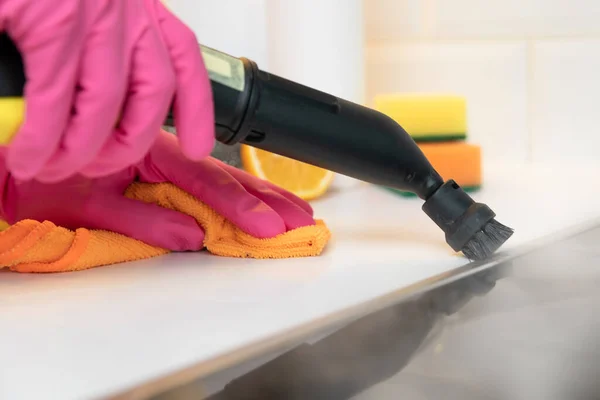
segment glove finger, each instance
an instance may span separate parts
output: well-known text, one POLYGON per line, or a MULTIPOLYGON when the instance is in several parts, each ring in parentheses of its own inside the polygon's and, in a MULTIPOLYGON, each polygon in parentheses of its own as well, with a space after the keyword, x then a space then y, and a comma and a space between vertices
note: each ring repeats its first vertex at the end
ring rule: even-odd
POLYGON ((264 184, 268 186, 272 190, 278 193, 290 201, 294 203, 304 210, 308 214, 312 217, 314 216, 314 211, 312 207, 308 202, 304 200, 292 193, 268 181, 264 181, 264 184))
MULTIPOLYGON (((261 180, 258 178, 253 178, 258 181, 264 186, 277 193, 298 206, 308 214, 312 217, 314 215, 314 211, 309 203, 290 192, 266 180, 261 180)), ((217 160, 223 168, 231 174, 237 179, 240 180, 240 177, 249 175, 245 172, 237 168, 227 164, 219 160, 217 160)))
POLYGON ((91 212, 86 213, 85 222, 88 228, 112 231, 141 241, 151 245, 175 251, 197 251, 203 249, 204 231, 193 217, 152 204, 142 202, 123 197, 104 197, 95 201, 91 212))
POLYGON ((20 179, 31 179, 43 169, 47 162, 58 147, 70 116, 84 35, 83 22, 87 6, 76 1, 36 1, 34 5, 24 2, 5 2, 2 9, 3 17, 7 22, 3 24, 7 33, 14 41, 23 57, 27 81, 24 91, 27 117, 10 146, 7 157, 7 165, 14 176, 20 179))
POLYGON ((187 157, 193 160, 199 160, 209 155, 215 145, 215 128, 213 100, 209 77, 201 53, 197 38, 191 29, 184 24, 174 15, 158 0, 145 0, 155 12, 161 33, 170 55, 176 78, 176 91, 173 106, 174 118, 183 153, 187 157))
POLYGON ((240 181, 246 190, 262 201, 278 213, 284 221, 287 230, 292 230, 300 227, 314 225, 315 222, 311 215, 293 202, 259 182, 247 181, 243 177, 240 181))
POLYGON ((141 181, 150 183, 171 182, 211 207, 221 215, 249 234, 256 237, 273 237, 286 231, 285 223, 281 216, 264 202, 246 190, 238 181, 222 168, 210 157, 200 161, 191 161, 184 156, 179 147, 177 137, 163 131, 157 142, 144 162, 138 165, 138 174, 141 181))
POLYGON ((129 64, 126 54, 126 47, 124 40, 123 2, 117 1, 98 2, 98 17, 95 22, 94 29, 90 32, 82 54, 81 69, 78 85, 80 89, 74 100, 76 113, 72 116, 62 140, 62 144, 47 164, 43 171, 36 176, 38 180, 49 183, 63 180, 76 173, 96 158, 103 146, 113 134, 126 93, 129 64))
POLYGON ((314 225, 315 223, 311 213, 309 213, 298 204, 274 190, 264 181, 236 168, 231 167, 227 168, 224 163, 218 163, 239 182, 243 185, 246 190, 264 202, 272 208, 281 216, 285 223, 288 230, 304 226, 314 225))
MULTIPOLYGON (((94 161, 83 169, 83 175, 90 177, 96 177, 108 175, 139 162, 146 154, 158 136, 172 100, 175 89, 175 77, 169 61, 168 53, 155 29, 148 28, 143 30, 134 50, 130 74, 129 94, 124 107, 123 115, 115 134, 110 138, 94 161)), ((141 5, 136 12, 146 12, 141 5)), ((128 0, 127 4, 139 4, 128 0)))

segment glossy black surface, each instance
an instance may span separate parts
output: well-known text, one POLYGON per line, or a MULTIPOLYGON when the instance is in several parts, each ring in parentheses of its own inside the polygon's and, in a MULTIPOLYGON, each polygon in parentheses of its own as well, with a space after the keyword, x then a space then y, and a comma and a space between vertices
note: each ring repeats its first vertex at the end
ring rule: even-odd
MULTIPOLYGON (((516 257, 499 257, 500 261, 458 269, 440 281, 432 281, 430 288, 393 306, 366 316, 313 343, 305 343, 236 379, 209 399, 351 399, 356 400, 419 399, 545 399, 600 399, 597 377, 600 373, 600 349, 598 337, 600 322, 600 227, 544 245, 516 257)), ((207 380, 201 380, 156 397, 162 400, 200 396, 207 380)))

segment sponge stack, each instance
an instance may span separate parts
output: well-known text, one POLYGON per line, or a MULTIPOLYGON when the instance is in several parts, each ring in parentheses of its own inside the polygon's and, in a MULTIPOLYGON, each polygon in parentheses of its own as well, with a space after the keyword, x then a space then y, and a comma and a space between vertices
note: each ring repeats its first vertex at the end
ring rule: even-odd
POLYGON ((466 101, 463 97, 444 95, 422 95, 396 94, 394 95, 383 95, 376 97, 375 102, 376 109, 392 118, 402 126, 413 138, 417 142, 435 142, 466 139, 467 134, 466 113, 466 101))
MULTIPOLYGON (((447 95, 407 94, 394 94, 392 95, 380 95, 375 98, 375 108, 398 122, 411 136, 419 146, 433 166, 444 179, 454 179, 465 191, 474 191, 480 188, 482 183, 481 160, 481 147, 467 142, 467 122, 466 101, 464 97, 447 95)), ((403 195, 413 195, 405 192, 399 192, 403 195)))

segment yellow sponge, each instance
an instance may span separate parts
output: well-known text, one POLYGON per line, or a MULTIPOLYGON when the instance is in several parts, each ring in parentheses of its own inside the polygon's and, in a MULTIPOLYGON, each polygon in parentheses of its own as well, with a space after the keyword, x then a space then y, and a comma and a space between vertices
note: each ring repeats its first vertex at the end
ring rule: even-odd
POLYGON ((467 130, 466 101, 464 97, 449 95, 407 94, 391 94, 387 95, 380 95, 375 98, 375 109, 389 116, 397 122, 412 136, 415 141, 437 141, 460 140, 466 138, 467 130))

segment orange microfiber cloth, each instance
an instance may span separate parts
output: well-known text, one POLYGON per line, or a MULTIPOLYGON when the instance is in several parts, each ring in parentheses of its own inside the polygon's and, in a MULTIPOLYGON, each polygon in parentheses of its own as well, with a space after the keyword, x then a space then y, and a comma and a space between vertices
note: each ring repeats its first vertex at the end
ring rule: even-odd
MULTIPOLYGON (((48 221, 43 222, 24 220, 4 229, 0 233, 0 268, 7 267, 16 272, 63 272, 81 270, 106 265, 150 258, 168 253, 168 250, 151 246, 137 240, 112 232, 80 228, 74 231, 59 227, 48 221)), ((126 196, 130 198, 160 205, 193 216, 205 230, 204 247, 213 254, 221 256, 249 258, 285 258, 315 256, 320 254, 330 238, 330 232, 323 221, 317 220, 316 225, 298 228, 273 238, 262 239, 253 237, 242 231, 211 208, 177 187, 168 183, 154 184, 134 183, 127 189, 126 196)))

